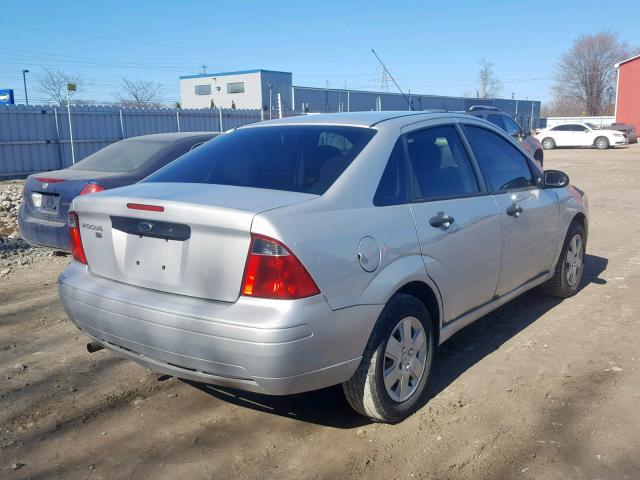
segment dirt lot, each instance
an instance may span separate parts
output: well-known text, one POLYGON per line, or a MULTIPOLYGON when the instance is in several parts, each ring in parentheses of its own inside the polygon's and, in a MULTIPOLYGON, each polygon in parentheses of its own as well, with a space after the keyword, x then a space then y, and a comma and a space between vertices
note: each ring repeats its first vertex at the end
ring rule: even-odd
POLYGON ((574 183, 588 192, 591 205, 591 224, 584 284, 578 296, 561 302, 532 291, 460 332, 439 350, 431 385, 432 400, 417 413, 398 426, 371 424, 349 411, 338 387, 281 399, 226 391, 173 379, 163 380, 145 369, 104 351, 91 355, 85 351, 86 340, 67 319, 57 298, 56 278, 66 262, 45 261, 15 268, 0 281, 0 479, 257 478, 290 478, 633 479, 640 479, 640 330, 638 326, 640 276, 640 145, 606 151, 570 150, 546 152, 546 167, 566 170, 574 183))

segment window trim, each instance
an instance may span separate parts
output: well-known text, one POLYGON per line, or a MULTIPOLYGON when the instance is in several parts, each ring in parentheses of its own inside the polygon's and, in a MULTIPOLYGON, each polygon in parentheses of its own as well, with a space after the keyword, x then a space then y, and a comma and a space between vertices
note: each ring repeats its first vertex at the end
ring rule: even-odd
MULTIPOLYGON (((538 169, 532 164, 532 160, 528 153, 523 152, 522 148, 518 143, 514 141, 512 137, 505 132, 498 129, 494 129, 488 128, 484 125, 468 122, 463 122, 461 125, 465 127, 470 126, 483 129, 498 135, 500 136, 513 146, 524 157, 526 165, 530 172, 533 180, 533 185, 506 190, 497 190, 493 191, 489 187, 489 183, 482 173, 481 174, 485 182, 487 189, 488 195, 501 195, 507 193, 525 191, 542 188, 541 182, 542 178, 538 174, 538 169)), ((470 143, 467 138, 465 128, 462 128, 465 139, 468 143, 474 162, 479 168, 479 164, 476 158, 470 143)))

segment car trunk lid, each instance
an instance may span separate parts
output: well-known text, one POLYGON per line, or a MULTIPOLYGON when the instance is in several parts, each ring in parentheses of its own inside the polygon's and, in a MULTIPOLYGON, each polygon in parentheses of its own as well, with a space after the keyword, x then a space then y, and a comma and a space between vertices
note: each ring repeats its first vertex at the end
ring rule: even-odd
POLYGON ((23 201, 28 205, 30 215, 37 218, 56 221, 66 221, 69 205, 74 198, 79 195, 83 187, 90 181, 97 181, 101 178, 114 175, 114 172, 101 172, 66 169, 32 175, 28 178, 25 184, 23 201))
POLYGON ((239 294, 249 246, 252 220, 260 212, 312 199, 317 196, 303 193, 207 184, 161 183, 143 183, 76 199, 73 207, 78 215, 82 241, 90 269, 97 275, 130 284, 160 291, 228 302, 234 302, 239 294))

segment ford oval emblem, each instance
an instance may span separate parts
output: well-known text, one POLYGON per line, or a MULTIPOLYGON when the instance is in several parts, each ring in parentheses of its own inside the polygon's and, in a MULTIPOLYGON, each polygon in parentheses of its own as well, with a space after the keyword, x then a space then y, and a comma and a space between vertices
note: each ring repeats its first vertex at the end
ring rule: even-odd
POLYGON ((144 221, 138 224, 138 230, 141 232, 148 232, 152 231, 154 227, 153 223, 144 221))

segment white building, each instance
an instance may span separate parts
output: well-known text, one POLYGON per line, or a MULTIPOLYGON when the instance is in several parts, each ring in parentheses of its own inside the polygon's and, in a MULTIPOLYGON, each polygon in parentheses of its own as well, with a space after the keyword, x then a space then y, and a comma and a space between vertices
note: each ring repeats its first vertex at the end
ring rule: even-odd
POLYGON ((238 109, 267 109, 277 110, 278 93, 283 104, 283 110, 291 110, 292 78, 292 73, 258 69, 254 70, 180 76, 180 95, 182 108, 210 108, 212 100, 216 108, 231 108, 233 104, 238 109))

